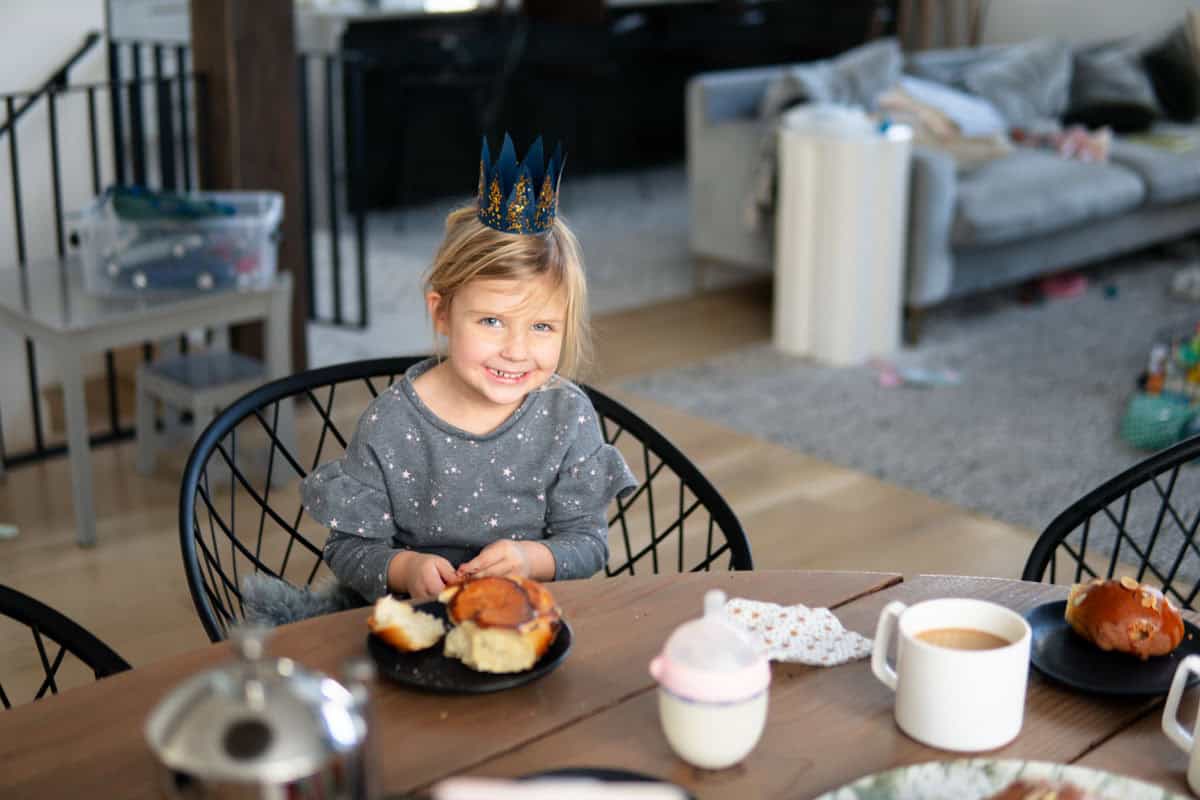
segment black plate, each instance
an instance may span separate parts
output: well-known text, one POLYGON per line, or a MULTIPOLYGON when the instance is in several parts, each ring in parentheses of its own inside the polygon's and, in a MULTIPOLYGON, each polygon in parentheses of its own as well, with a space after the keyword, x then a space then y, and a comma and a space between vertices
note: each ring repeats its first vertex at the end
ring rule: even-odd
MULTIPOLYGON (((1168 691, 1178 664, 1186 656, 1200 653, 1200 629, 1186 620, 1184 638, 1172 653, 1143 661, 1126 653, 1102 651, 1075 633, 1064 619, 1066 600, 1042 604, 1025 615, 1032 629, 1031 663, 1042 674, 1070 687, 1092 693, 1116 696, 1138 696, 1165 695, 1168 691)), ((1188 685, 1195 684, 1198 680, 1194 675, 1188 685)))
MULTIPOLYGON (((405 652, 397 650, 373 634, 367 636, 368 651, 382 675, 404 685, 433 692, 448 693, 488 693, 516 687, 538 679, 556 668, 568 653, 572 639, 571 630, 565 619, 555 639, 545 653, 530 669, 518 673, 496 674, 479 672, 469 668, 456 659, 443 656, 443 640, 423 651, 405 652)), ((435 600, 414 604, 414 609, 434 615, 448 624, 445 605, 435 600)))
MULTIPOLYGON (((532 780, 554 778, 587 778, 604 782, 668 783, 670 782, 654 776, 622 769, 593 767, 571 767, 540 772, 523 776, 519 780, 532 780)), ((695 800, 695 796, 685 791, 686 795, 690 800, 695 800)))

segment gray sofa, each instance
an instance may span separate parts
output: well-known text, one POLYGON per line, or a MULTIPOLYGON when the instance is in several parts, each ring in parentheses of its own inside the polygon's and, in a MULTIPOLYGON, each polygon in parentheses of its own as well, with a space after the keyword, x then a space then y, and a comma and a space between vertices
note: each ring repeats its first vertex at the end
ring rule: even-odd
MULTIPOLYGON (((960 171, 944 151, 917 147, 912 161, 905 295, 907 317, 950 299, 1080 265, 1200 230, 1200 147, 1180 153, 1115 138, 1108 163, 1088 163, 1065 159, 1050 151, 1018 147, 1011 154, 966 171, 960 171)), ((773 235, 770 225, 753 231, 746 223, 746 202, 769 124, 760 117, 764 99, 788 66, 705 73, 692 78, 687 90, 687 162, 691 214, 690 243, 695 256, 764 270, 771 267, 773 235)), ((929 52, 907 58, 903 71, 953 82, 964 64, 991 50, 929 52)))

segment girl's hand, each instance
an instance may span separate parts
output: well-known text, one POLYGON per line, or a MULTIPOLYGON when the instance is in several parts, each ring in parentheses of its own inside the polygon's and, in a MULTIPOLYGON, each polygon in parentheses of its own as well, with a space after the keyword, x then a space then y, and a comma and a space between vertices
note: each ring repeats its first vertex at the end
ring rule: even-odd
POLYGON ((496 576, 514 576, 529 577, 541 580, 551 580, 554 576, 554 567, 553 556, 546 546, 537 542, 500 539, 483 548, 477 556, 459 566, 458 573, 460 579, 496 576))
POLYGON ((435 598, 449 585, 459 583, 461 579, 451 563, 443 557, 431 554, 410 551, 400 553, 389 563, 388 574, 388 585, 394 591, 406 593, 415 601, 435 598))

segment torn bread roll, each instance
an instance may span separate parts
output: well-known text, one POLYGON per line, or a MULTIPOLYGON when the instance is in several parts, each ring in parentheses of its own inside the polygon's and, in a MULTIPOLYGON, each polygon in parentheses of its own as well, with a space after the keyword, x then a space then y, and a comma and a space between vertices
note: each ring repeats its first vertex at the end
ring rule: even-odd
POLYGON ((561 615, 550 592, 541 583, 522 577, 486 577, 466 581, 443 591, 438 598, 447 606, 447 615, 454 626, 446 637, 444 651, 447 657, 459 659, 467 666, 480 672, 507 673, 523 671, 532 667, 551 645, 561 626, 561 615))
POLYGON ((376 601, 371 616, 367 619, 370 631, 400 651, 416 651, 425 649, 434 645, 442 638, 445 632, 444 622, 435 616, 415 609, 409 602, 400 601, 387 594, 376 601))
POLYGON ((1173 652, 1184 636, 1184 625, 1179 612, 1157 587, 1138 583, 1134 578, 1126 576, 1119 579, 1104 580, 1097 578, 1088 583, 1073 585, 1069 593, 1065 613, 1066 621, 1074 631, 1103 650, 1125 652, 1144 659, 1173 652))

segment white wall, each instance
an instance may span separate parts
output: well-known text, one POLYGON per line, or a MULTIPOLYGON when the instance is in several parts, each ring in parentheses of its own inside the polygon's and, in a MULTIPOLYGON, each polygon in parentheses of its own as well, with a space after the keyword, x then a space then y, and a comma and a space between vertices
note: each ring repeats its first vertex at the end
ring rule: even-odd
MULTIPOLYGON (((89 30, 104 30, 104 0, 0 0, 0 94, 36 88, 82 41, 89 30)), ((42 100, 17 123, 22 205, 29 259, 48 259, 55 255, 55 232, 50 174, 50 154, 46 105, 42 100)), ((58 107, 59 147, 63 179, 63 202, 66 209, 79 208, 92 197, 90 150, 88 143, 86 97, 64 98, 58 107)), ((3 420, 6 449, 19 452, 31 446, 30 401, 26 379, 23 341, 4 328, 0 330, 0 388, 0 416, 3 420)), ((7 137, 0 137, 0 269, 13 269, 17 262, 13 218, 12 182, 7 137)), ((107 79, 106 49, 101 41, 72 70, 71 83, 88 83, 107 79)), ((43 384, 55 380, 51 359, 39 353, 39 377, 43 384)), ((98 127, 106 133, 109 119, 106 103, 98 103, 98 127)), ((108 161, 109 136, 101 135, 101 161, 108 161)), ((102 173, 102 181, 111 181, 111 175, 102 173)), ((6 117, 0 104, 0 121, 6 117)))
POLYGON ((1041 36, 1054 36, 1076 42, 1098 41, 1167 28, 1181 19, 1189 9, 1200 8, 1200 0, 990 0, 983 28, 983 40, 987 43, 1017 42, 1041 36))

